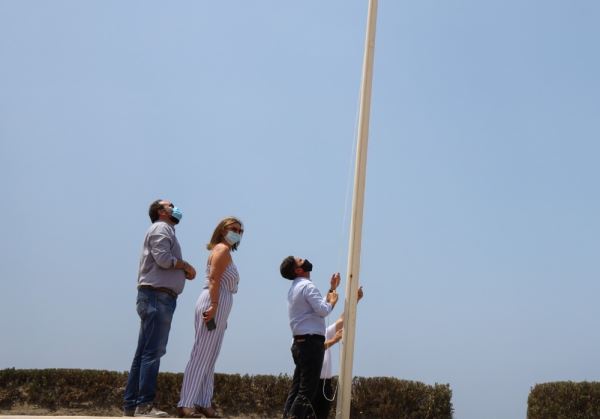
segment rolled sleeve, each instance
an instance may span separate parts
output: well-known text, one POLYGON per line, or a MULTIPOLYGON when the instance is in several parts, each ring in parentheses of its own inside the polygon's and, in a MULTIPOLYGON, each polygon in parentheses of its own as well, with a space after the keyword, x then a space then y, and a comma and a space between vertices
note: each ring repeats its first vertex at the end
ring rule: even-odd
POLYGON ((164 269, 172 269, 177 259, 172 253, 172 242, 170 237, 166 235, 162 234, 156 234, 149 237, 149 245, 151 254, 155 261, 157 265, 164 269))

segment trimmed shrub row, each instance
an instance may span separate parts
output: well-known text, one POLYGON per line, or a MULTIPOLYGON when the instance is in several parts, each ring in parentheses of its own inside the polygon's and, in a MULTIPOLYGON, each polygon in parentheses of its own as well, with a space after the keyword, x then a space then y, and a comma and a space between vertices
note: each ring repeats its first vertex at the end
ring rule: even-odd
POLYGON ((449 385, 436 384, 431 386, 419 382, 400 380, 388 377, 374 377, 370 378, 354 377, 352 386, 351 418, 392 418, 415 419, 452 418, 451 390, 449 385))
POLYGON ((531 389, 528 399, 527 419, 596 419, 600 418, 600 382, 553 382, 551 383, 538 384, 531 389))
MULTIPOLYGON (((0 371, 0 409, 9 410, 16 405, 32 405, 51 410, 68 409, 83 411, 90 415, 102 415, 108 412, 119 411, 122 405, 122 397, 128 373, 96 370, 60 369, 26 370, 6 369, 0 371)), ((421 383, 386 377, 363 378, 357 377, 353 379, 351 417, 358 418, 452 419, 451 390, 449 386, 437 384, 430 386, 421 383)), ((291 381, 290 376, 216 374, 214 402, 222 411, 231 416, 280 417, 291 381)), ((175 416, 183 375, 179 373, 159 373, 156 406, 175 416)), ((330 416, 334 418, 334 408, 330 416)))

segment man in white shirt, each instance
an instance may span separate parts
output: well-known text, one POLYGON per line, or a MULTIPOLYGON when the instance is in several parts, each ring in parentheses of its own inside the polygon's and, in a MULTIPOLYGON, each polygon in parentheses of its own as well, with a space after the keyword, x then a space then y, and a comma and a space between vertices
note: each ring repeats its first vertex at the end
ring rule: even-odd
MULTIPOLYGON (((319 384, 319 388, 313 402, 313 406, 316 419, 328 419, 331 404, 335 397, 335 393, 332 387, 331 378, 333 377, 332 370, 332 364, 330 348, 341 340, 343 336, 343 327, 344 323, 343 314, 335 322, 326 328, 324 347, 325 351, 319 384)), ((363 291, 361 286, 358 291, 358 302, 363 296, 363 291)))
POLYGON ((317 391, 319 376, 323 362, 325 335, 325 318, 332 310, 338 299, 336 289, 340 282, 339 273, 333 274, 330 282, 331 286, 325 299, 310 279, 312 265, 308 260, 293 256, 289 256, 283 260, 280 266, 280 274, 288 280, 293 281, 288 292, 288 311, 290 326, 294 339, 291 350, 295 365, 295 369, 292 383, 284 409, 284 418, 304 419, 313 412, 312 403, 317 391))

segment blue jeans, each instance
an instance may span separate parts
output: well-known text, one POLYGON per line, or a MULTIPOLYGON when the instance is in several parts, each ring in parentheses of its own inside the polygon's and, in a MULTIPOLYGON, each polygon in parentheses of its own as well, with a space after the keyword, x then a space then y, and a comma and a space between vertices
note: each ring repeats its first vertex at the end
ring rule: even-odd
POLYGON ((133 410, 137 406, 152 403, 155 397, 157 380, 161 358, 165 353, 172 319, 176 306, 176 298, 162 292, 149 289, 139 289, 137 299, 137 311, 141 321, 137 348, 128 378, 124 396, 124 410, 133 410))

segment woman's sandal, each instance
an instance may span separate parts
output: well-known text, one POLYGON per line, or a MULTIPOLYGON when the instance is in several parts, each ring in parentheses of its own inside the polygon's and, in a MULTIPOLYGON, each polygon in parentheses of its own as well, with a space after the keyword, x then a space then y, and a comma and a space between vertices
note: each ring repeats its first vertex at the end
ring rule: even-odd
POLYGON ((202 418, 203 416, 201 412, 196 408, 184 407, 178 407, 177 409, 178 417, 181 418, 202 418))
POLYGON ((195 407, 195 411, 201 413, 207 418, 223 418, 218 413, 213 407, 203 407, 196 405, 195 407))

